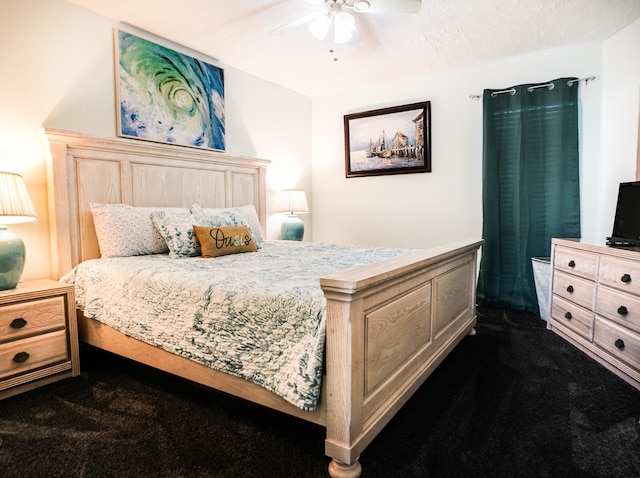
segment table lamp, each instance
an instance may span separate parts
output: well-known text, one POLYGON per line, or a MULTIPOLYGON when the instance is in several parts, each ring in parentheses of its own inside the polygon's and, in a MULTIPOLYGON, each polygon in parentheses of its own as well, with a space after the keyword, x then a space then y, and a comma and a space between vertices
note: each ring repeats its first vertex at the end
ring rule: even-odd
POLYGON ((278 195, 277 200, 277 212, 289 214, 283 222, 281 228, 281 236, 283 240, 292 240, 301 241, 304 235, 304 224, 297 214, 305 213, 309 213, 305 192, 299 189, 282 190, 278 195))
POLYGON ((0 172, 0 290, 7 290, 16 288, 23 272, 25 260, 25 248, 22 239, 14 233, 8 230, 6 225, 32 221, 36 219, 35 210, 27 191, 22 176, 8 172, 0 172))

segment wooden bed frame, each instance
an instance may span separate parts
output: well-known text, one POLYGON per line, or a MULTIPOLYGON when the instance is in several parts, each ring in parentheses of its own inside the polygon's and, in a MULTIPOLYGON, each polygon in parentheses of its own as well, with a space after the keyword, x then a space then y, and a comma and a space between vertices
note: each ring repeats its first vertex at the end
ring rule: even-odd
MULTIPOLYGON (((89 344, 210 387, 321 425, 326 427, 325 454, 332 458, 328 471, 333 478, 353 478, 361 475, 359 455, 438 365, 466 334, 473 333, 476 321, 475 299, 477 256, 481 241, 470 241, 404 256, 320 279, 327 305, 326 369, 319 409, 310 412, 301 410, 263 388, 241 379, 221 373, 126 336, 78 312, 80 339, 89 344)), ((89 203, 124 203, 136 206, 169 206, 190 207, 194 202, 206 207, 224 207, 254 204, 264 228, 266 221, 266 171, 269 161, 227 155, 206 150, 117 138, 99 138, 47 129, 51 155, 48 162, 48 177, 52 250, 57 277, 62 276, 83 260, 100 257, 89 203)))

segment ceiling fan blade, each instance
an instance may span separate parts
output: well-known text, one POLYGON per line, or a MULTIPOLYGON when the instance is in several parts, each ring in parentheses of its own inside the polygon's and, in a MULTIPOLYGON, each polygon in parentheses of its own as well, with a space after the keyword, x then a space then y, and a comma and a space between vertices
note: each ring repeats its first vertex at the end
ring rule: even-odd
POLYGON ((281 34, 296 28, 300 26, 311 22, 323 14, 322 12, 313 12, 302 16, 297 19, 285 24, 270 31, 269 33, 275 35, 281 34))
POLYGON ((416 13, 420 11, 422 2, 421 0, 368 0, 369 5, 370 5, 368 9, 363 12, 367 13, 416 13))

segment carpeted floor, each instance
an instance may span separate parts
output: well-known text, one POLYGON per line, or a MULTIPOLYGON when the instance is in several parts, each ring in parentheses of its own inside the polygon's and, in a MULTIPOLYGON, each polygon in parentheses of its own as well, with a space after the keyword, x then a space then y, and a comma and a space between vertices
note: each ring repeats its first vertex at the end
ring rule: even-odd
MULTIPOLYGON (((465 338, 361 456, 363 478, 416 477, 640 477, 640 392, 549 331, 536 315, 479 307, 478 335, 465 338)), ((327 477, 328 458, 324 457, 323 428, 200 387, 94 349, 82 351, 82 375, 0 401, 0 477, 198 477, 281 478, 327 477)))

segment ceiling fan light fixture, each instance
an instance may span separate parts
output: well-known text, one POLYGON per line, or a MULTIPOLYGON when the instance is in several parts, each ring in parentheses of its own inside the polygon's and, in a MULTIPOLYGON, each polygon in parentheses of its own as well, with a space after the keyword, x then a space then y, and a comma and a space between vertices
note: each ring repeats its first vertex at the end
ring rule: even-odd
POLYGON ((364 0, 359 0, 354 3, 353 7, 356 12, 364 12, 368 11, 370 7, 370 3, 368 1, 364 0))
POLYGON ((332 20, 326 15, 322 15, 313 20, 309 25, 309 30, 314 37, 321 41, 322 41, 326 38, 328 34, 332 24, 332 20))
POLYGON ((334 42, 338 44, 349 42, 353 37, 353 33, 356 26, 355 23, 355 18, 347 12, 341 11, 336 14, 333 21, 334 33, 334 42))

